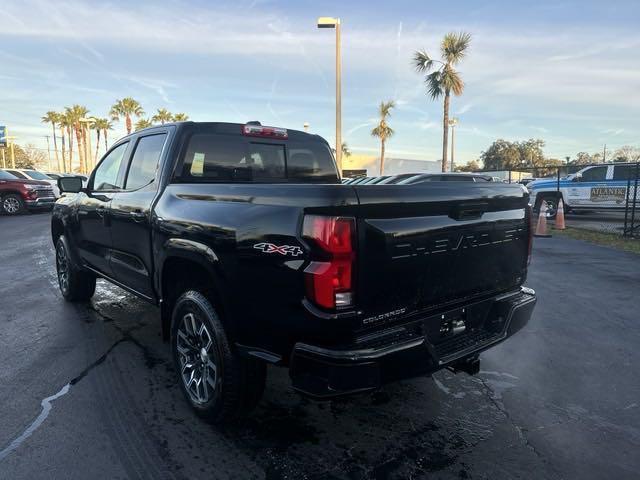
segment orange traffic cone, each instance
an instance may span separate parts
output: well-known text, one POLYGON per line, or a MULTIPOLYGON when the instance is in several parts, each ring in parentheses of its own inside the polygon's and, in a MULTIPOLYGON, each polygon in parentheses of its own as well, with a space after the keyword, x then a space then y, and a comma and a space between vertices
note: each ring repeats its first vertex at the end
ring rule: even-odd
POLYGON ((540 209, 537 226, 534 235, 536 237, 551 237, 547 230, 547 222, 546 218, 547 210, 547 206, 546 201, 542 201, 541 204, 540 209))
POLYGON ((565 225, 564 210, 563 201, 561 197, 558 202, 554 228, 558 230, 563 230, 567 227, 565 225))

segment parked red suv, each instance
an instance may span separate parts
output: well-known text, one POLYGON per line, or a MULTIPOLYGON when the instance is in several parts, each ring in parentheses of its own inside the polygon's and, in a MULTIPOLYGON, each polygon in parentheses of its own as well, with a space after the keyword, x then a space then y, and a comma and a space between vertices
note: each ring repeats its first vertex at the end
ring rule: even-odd
POLYGON ((35 180, 20 179, 5 171, 0 170, 0 213, 11 215, 19 214, 28 209, 51 208, 55 202, 55 198, 52 186, 48 182, 35 180))

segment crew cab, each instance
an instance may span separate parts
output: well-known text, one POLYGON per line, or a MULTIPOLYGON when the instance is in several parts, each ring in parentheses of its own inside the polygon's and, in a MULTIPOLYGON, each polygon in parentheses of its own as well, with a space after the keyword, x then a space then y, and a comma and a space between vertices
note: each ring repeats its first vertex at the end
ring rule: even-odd
POLYGON ((443 368, 477 373, 480 352, 510 337, 529 321, 537 297, 525 284, 531 247, 531 216, 526 189, 519 185, 484 183, 432 182, 421 185, 342 185, 328 142, 316 135, 251 122, 246 124, 180 122, 137 131, 114 144, 93 171, 85 188, 78 178, 62 177, 58 182, 65 195, 55 204, 51 222, 59 284, 64 299, 83 302, 94 295, 96 278, 101 277, 160 307, 161 331, 169 342, 180 386, 193 409, 214 423, 228 420, 250 410, 259 400, 265 384, 267 363, 288 368, 294 390, 318 399, 375 390, 387 382, 431 373, 443 368))
POLYGON ((575 173, 560 179, 540 179, 529 182, 526 186, 530 194, 530 201, 536 211, 544 200, 547 204, 547 214, 551 217, 555 217, 558 202, 561 198, 567 210, 577 211, 582 210, 601 210, 624 209, 626 205, 628 187, 631 189, 631 202, 633 202, 635 183, 635 179, 640 176, 640 168, 635 164, 609 164, 588 166, 575 173))
POLYGON ((33 210, 45 208, 52 208, 55 201, 55 197, 53 189, 48 182, 19 178, 4 170, 0 170, 0 213, 7 215, 17 215, 29 210, 33 210))

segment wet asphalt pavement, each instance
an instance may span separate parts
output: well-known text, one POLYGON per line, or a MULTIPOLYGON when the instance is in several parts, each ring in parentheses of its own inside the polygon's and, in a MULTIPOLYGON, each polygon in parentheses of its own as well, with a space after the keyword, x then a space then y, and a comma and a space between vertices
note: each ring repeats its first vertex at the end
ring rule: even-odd
POLYGON ((534 317, 524 331, 483 355, 479 377, 441 372, 430 378, 420 378, 391 385, 374 394, 346 400, 318 403, 303 399, 290 390, 287 371, 271 368, 264 400, 251 418, 221 430, 201 422, 189 409, 177 385, 166 345, 161 341, 157 310, 101 280, 91 305, 66 304, 58 293, 47 213, 0 219, 0 479, 202 478, 582 478, 638 478, 640 474, 640 257, 569 239, 538 239, 528 283, 540 295, 534 317))

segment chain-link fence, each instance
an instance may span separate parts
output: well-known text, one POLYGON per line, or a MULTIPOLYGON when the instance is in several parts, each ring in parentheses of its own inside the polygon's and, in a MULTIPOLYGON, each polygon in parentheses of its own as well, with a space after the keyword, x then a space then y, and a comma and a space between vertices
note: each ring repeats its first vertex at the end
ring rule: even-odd
POLYGON ((640 194, 637 187, 640 182, 640 163, 610 163, 608 164, 576 165, 566 165, 555 167, 526 167, 510 170, 489 171, 485 170, 474 172, 492 176, 494 180, 525 185, 529 191, 534 210, 538 213, 543 201, 547 203, 547 216, 552 220, 556 216, 560 200, 564 206, 565 219, 568 226, 620 235, 627 237, 640 238, 640 194))

